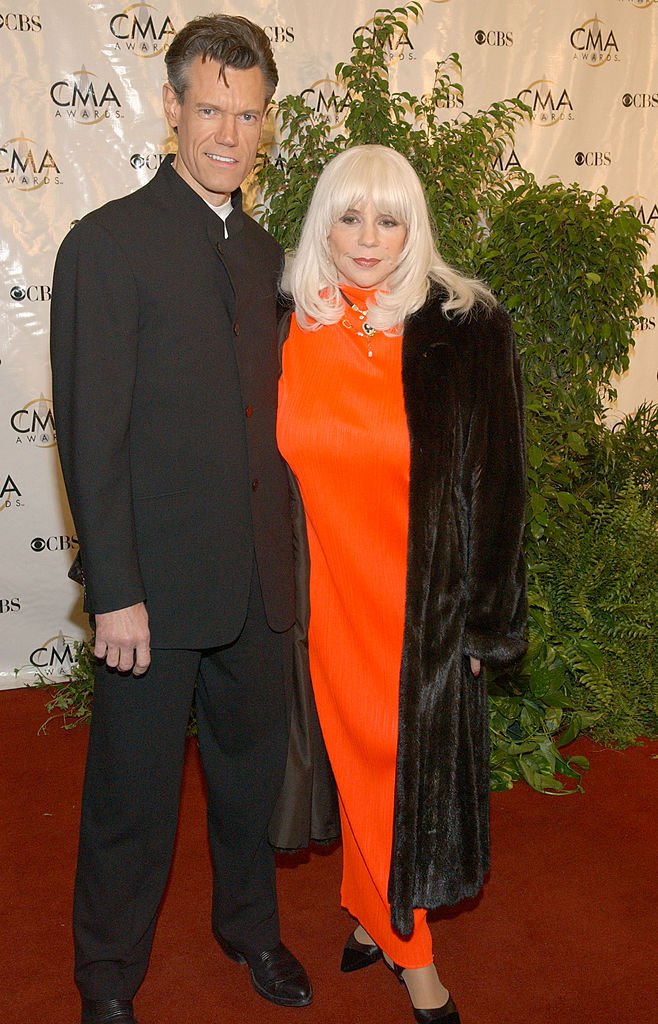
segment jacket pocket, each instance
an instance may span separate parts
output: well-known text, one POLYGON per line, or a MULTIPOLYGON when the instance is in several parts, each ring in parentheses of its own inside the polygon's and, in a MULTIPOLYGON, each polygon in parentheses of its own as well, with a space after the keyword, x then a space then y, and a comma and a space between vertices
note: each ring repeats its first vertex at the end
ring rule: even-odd
POLYGON ((143 522, 151 518, 156 522, 162 522, 178 518, 182 515, 189 514, 193 511, 193 497, 191 493, 186 491, 174 491, 161 494, 137 497, 134 500, 135 517, 143 522))

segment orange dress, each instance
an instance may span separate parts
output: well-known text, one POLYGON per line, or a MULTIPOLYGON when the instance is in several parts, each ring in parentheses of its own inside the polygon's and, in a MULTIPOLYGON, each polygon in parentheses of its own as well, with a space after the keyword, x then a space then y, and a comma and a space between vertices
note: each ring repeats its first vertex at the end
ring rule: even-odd
MULTIPOLYGON (((387 891, 392 839, 400 670, 404 621, 409 485, 409 442, 401 379, 401 338, 378 333, 371 339, 358 336, 359 315, 346 311, 351 330, 340 323, 313 331, 301 331, 294 316, 283 352, 277 432, 280 449, 298 480, 305 508, 311 561, 309 654, 314 693, 323 734, 337 783, 343 842, 342 904, 394 961, 406 967, 424 967, 432 961, 432 944, 424 910, 416 910, 414 933, 406 940, 391 928, 387 891)), ((347 297, 365 310, 368 292, 342 287, 347 297)))

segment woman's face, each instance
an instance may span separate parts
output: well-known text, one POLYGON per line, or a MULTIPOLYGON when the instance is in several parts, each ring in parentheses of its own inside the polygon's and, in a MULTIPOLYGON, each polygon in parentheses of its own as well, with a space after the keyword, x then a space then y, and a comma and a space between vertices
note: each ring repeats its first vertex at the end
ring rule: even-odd
POLYGON ((398 265, 406 237, 406 227, 392 216, 375 208, 371 201, 346 210, 332 226, 328 236, 329 248, 341 283, 363 289, 386 288, 389 277, 398 265))

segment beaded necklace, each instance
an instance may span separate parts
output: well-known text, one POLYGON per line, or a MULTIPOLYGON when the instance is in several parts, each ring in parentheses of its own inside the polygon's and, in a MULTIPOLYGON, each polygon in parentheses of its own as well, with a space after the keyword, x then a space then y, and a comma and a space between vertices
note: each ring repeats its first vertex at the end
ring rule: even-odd
MULTIPOLYGON (((345 303, 354 311, 359 314, 359 318, 361 322, 362 330, 356 330, 357 336, 370 339, 377 333, 377 329, 367 322, 367 310, 363 310, 350 300, 340 288, 339 292, 345 303)), ((355 330, 354 325, 346 318, 342 320, 343 326, 350 330, 355 330)), ((368 339, 367 348, 367 352, 368 358, 373 358, 372 344, 368 339)))

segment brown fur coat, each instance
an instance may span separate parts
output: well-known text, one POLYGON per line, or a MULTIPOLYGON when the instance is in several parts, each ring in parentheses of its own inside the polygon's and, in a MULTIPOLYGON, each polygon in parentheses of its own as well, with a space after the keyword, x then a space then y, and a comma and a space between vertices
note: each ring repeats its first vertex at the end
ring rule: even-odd
MULTIPOLYGON (((442 296, 435 290, 423 308, 406 321, 403 338, 402 377, 410 440, 410 481, 407 585, 403 650, 400 675, 400 705, 393 842, 389 882, 392 925, 404 936, 413 928, 412 908, 451 905, 478 893, 489 865, 488 804, 488 722, 486 681, 471 674, 468 655, 491 665, 509 664, 523 654, 526 605, 522 542, 526 489, 523 397, 519 366, 509 319, 502 309, 478 309, 464 319, 446 317, 441 308, 442 296)), ((335 809, 308 684, 298 681, 294 705, 289 772, 271 834, 276 846, 293 847, 335 836, 335 809)), ((307 669, 304 629, 308 609, 306 596, 308 563, 303 517, 298 515, 298 578, 302 600, 297 668, 307 669)))

